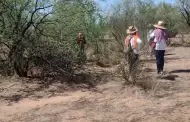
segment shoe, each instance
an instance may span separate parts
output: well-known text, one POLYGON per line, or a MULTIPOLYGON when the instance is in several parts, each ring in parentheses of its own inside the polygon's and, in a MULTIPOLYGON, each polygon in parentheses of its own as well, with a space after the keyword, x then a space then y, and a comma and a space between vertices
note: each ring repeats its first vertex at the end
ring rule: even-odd
POLYGON ((166 74, 162 71, 159 73, 162 75, 166 74))
POLYGON ((157 71, 158 76, 160 74, 162 73, 159 71, 157 71))
POLYGON ((162 72, 157 72, 157 78, 160 78, 162 76, 161 73, 162 72))

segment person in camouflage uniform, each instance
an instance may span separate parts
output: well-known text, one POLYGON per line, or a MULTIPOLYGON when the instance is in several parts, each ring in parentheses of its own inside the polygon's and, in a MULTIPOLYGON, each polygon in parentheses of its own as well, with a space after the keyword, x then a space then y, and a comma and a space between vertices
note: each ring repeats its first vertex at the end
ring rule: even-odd
POLYGON ((85 50, 86 40, 82 33, 78 33, 78 35, 76 39, 76 40, 78 47, 79 51, 78 49, 78 54, 77 55, 80 60, 80 61, 84 61, 86 59, 85 50))

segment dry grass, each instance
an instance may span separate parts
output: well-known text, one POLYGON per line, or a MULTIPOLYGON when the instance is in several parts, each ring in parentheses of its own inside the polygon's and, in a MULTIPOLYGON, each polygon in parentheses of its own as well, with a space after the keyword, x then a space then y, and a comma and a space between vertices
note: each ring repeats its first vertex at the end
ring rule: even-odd
POLYGON ((171 38, 171 42, 170 46, 173 47, 190 47, 190 34, 187 34, 181 35, 180 34, 178 35, 174 38, 171 38))
POLYGON ((174 55, 167 55, 166 66, 166 71, 171 72, 168 76, 157 78, 155 74, 156 68, 154 63, 148 60, 141 59, 144 63, 141 72, 145 75, 139 78, 138 83, 142 86, 132 85, 122 85, 125 81, 121 75, 120 77, 120 71, 121 65, 103 68, 95 65, 89 64, 85 67, 82 67, 81 72, 90 71, 95 74, 103 74, 98 78, 94 80, 98 81, 102 79, 101 83, 96 85, 94 89, 86 89, 82 88, 70 91, 64 87, 59 88, 62 92, 57 93, 58 88, 61 83, 55 83, 47 87, 37 91, 38 86, 35 82, 31 83, 32 81, 28 79, 28 83, 23 82, 19 79, 12 78, 12 80, 0 79, 0 88, 9 88, 0 93, 1 96, 10 96, 19 102, 12 102, 12 104, 7 104, 7 100, 0 99, 1 106, 0 107, 0 121, 7 122, 16 122, 14 121, 23 122, 58 122, 62 121, 67 122, 189 122, 190 114, 190 105, 189 88, 190 84, 189 82, 190 78, 187 71, 189 71, 190 65, 189 61, 190 59, 188 52, 190 48, 179 47, 181 48, 170 48, 169 53, 174 55), (27 98, 19 99, 20 95, 24 95, 27 90, 33 94, 28 94, 27 98), (142 90, 143 87, 153 86, 150 89, 142 90), (144 78, 149 79, 151 75, 151 80, 140 80, 144 78), (174 59, 177 55, 180 59, 174 59), (17 84, 12 87, 11 83, 17 84), (184 52, 181 55, 180 51, 184 52), (116 75, 112 75, 113 72, 116 75))

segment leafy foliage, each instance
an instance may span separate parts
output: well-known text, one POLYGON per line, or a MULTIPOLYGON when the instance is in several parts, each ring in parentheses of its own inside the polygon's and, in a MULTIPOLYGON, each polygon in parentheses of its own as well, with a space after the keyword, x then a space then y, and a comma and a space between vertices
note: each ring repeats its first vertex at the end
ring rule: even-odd
POLYGON ((123 42, 126 35, 126 28, 130 25, 134 25, 138 27, 142 40, 146 42, 147 25, 157 23, 158 20, 162 20, 166 22, 169 30, 172 36, 179 32, 184 31, 184 28, 188 22, 189 9, 187 1, 181 1, 181 14, 177 6, 164 3, 155 4, 153 0, 123 0, 122 4, 115 5, 110 14, 102 14, 103 12, 95 0, 54 0, 56 1, 48 0, 0 0, 0 35, 1 53, 0 57, 1 69, 1 74, 10 75, 16 74, 22 77, 28 77, 28 71, 34 67, 40 67, 44 70, 46 74, 53 72, 56 74, 66 74, 71 76, 75 73, 73 68, 78 60, 77 55, 79 47, 76 43, 76 39, 77 33, 81 32, 85 35, 87 42, 87 50, 92 49, 94 53, 90 54, 95 56, 95 61, 110 64, 118 64, 123 57, 123 49, 125 46, 123 42), (181 18, 183 14, 184 18, 181 18))

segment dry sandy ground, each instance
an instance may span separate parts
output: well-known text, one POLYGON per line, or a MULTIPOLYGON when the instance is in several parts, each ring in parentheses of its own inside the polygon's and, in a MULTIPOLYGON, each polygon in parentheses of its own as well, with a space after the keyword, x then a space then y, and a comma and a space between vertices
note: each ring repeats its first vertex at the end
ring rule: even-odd
MULTIPOLYGON (((137 87, 123 87, 122 83, 123 79, 119 77, 114 77, 107 82, 101 83, 94 88, 89 90, 86 89, 74 91, 61 90, 62 87, 57 87, 61 84, 55 84, 49 87, 39 88, 39 85, 34 82, 30 83, 21 82, 20 80, 16 81, 13 79, 2 79, 0 83, 0 122, 190 122, 190 54, 189 56, 190 48, 179 47, 177 48, 169 48, 167 52, 165 69, 169 76, 162 78, 157 78, 155 72, 156 67, 154 61, 147 61, 146 65, 147 73, 152 74, 155 84, 153 89, 147 92, 145 92, 141 89, 137 87), (54 93, 59 88, 60 93, 54 93), (15 102, 8 102, 11 100, 15 102)), ((103 71, 108 69, 95 68, 94 71, 103 71)))

